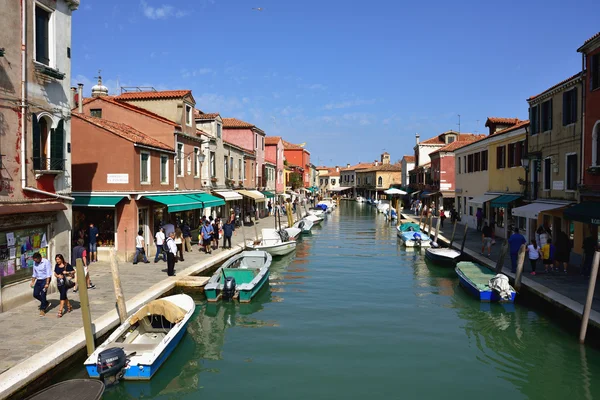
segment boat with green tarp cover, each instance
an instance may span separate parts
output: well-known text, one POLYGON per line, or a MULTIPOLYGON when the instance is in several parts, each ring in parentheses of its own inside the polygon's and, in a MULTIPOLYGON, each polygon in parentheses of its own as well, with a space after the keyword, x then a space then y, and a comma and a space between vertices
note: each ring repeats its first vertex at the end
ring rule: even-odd
POLYGON ((498 275, 486 267, 476 263, 470 262, 458 262, 455 270, 459 278, 460 285, 464 287, 467 291, 478 299, 483 302, 514 302, 516 293, 513 287, 508 285, 505 296, 503 296, 496 290, 490 287, 490 280, 496 279, 498 275))
POLYGON ((254 251, 244 251, 227 260, 213 275, 205 286, 205 294, 209 302, 214 302, 222 299, 229 300, 237 297, 240 302, 249 302, 260 290, 268 280, 269 276, 269 270, 272 260, 272 256, 265 251, 259 250, 254 251))

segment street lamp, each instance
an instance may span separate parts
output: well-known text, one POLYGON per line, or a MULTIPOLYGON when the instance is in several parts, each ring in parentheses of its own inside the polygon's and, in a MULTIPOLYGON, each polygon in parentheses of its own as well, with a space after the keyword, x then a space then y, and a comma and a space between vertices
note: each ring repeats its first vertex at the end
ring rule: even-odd
POLYGON ((521 158, 522 167, 523 166, 526 172, 529 171, 529 167, 530 159, 524 156, 524 157, 521 158))

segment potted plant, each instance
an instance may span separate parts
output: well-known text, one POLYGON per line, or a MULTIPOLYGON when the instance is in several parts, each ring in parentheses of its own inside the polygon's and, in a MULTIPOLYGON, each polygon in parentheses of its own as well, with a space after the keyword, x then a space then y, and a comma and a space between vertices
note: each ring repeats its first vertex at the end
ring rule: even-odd
POLYGON ((216 183, 217 182, 217 178, 216 177, 212 177, 211 180, 212 183, 216 183))
POLYGON ((519 177, 518 179, 518 183, 523 186, 525 186, 527 183, 528 182, 524 179, 519 177))

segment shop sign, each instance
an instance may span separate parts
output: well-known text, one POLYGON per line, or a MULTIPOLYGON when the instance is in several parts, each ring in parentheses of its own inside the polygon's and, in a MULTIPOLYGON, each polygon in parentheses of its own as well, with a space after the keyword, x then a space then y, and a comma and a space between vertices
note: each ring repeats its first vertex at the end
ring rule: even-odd
POLYGON ((557 190, 561 191, 564 190, 564 181, 553 181, 552 184, 552 190, 557 190))
POLYGON ((129 183, 128 174, 107 174, 107 183, 112 184, 127 184, 129 183))

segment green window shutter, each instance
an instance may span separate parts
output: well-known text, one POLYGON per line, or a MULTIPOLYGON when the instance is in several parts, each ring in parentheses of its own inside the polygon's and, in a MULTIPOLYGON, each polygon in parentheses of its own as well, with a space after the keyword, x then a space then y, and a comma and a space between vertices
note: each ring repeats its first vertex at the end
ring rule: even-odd
POLYGON ((551 98, 549 101, 549 108, 548 117, 549 121, 548 122, 549 130, 552 130, 552 126, 553 120, 552 122, 553 110, 553 102, 551 98))
POLYGON ((577 105, 578 91, 576 86, 571 92, 572 96, 571 101, 571 122, 576 122, 578 118, 577 117, 577 105))
POLYGON ((39 124, 39 120, 35 114, 32 114, 32 154, 33 166, 34 170, 40 170, 42 165, 41 154, 40 149, 41 151, 41 128, 39 124))
POLYGON ((569 123, 568 120, 568 116, 569 108, 567 102, 568 104, 569 96, 570 92, 564 92, 562 96, 562 102, 563 100, 562 109, 562 125, 565 126, 569 123))
POLYGON ((50 159, 49 168, 53 170, 64 170, 64 128, 64 122, 61 118, 56 128, 51 132, 50 145, 50 159))

